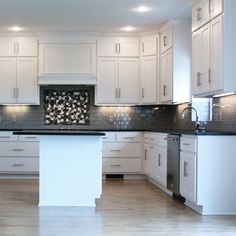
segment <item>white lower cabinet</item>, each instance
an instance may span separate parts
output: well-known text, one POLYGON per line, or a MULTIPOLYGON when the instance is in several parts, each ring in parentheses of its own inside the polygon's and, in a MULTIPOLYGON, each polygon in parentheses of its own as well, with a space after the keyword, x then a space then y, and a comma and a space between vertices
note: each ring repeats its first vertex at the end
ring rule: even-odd
POLYGON ((167 184, 167 142, 166 137, 167 139, 167 134, 163 133, 144 133, 144 152, 143 167, 143 171, 146 176, 150 178, 158 184, 165 188, 166 188, 167 184))
POLYGON ((103 174, 141 174, 141 158, 142 154, 141 145, 141 133, 137 132, 107 132, 105 137, 103 137, 103 174))
POLYGON ((203 215, 236 214, 236 202, 235 204, 236 187, 231 181, 236 178, 235 165, 236 165, 235 154, 236 136, 224 135, 182 135, 180 143, 180 194, 186 199, 185 204, 191 207, 203 215))
POLYGON ((0 132, 0 174, 37 174, 39 171, 39 137, 31 135, 27 136, 23 136, 13 135, 12 132, 0 132))
POLYGON ((196 200, 196 154, 187 153, 181 152, 180 157, 180 192, 182 196, 190 200, 195 202, 196 200))

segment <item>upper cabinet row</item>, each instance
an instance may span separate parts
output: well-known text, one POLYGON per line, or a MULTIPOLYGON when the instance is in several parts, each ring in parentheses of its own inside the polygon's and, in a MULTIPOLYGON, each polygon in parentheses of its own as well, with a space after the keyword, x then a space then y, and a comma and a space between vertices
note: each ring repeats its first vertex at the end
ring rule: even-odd
MULTIPOLYGON (((209 3, 210 20, 198 29, 192 33, 192 92, 194 96, 202 97, 215 95, 223 93, 234 92, 236 91, 236 82, 234 78, 234 74, 236 66, 235 59, 235 53, 236 53, 234 40, 236 36, 236 18, 235 14, 236 4, 236 0, 216 1, 212 0, 209 3), (223 14, 221 14, 223 8, 223 14)), ((199 7, 198 5, 193 8, 193 12, 199 7)))

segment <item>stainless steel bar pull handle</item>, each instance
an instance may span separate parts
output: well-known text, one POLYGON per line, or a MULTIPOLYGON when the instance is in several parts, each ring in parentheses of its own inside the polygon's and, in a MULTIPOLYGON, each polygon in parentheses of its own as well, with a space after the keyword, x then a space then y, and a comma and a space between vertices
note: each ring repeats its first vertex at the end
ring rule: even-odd
POLYGON ((164 46, 167 46, 167 36, 165 34, 164 38, 163 43, 164 41, 164 46))
POLYGON ((14 164, 11 166, 16 167, 21 167, 25 165, 23 164, 14 164))
POLYGON ((34 139, 38 138, 33 136, 31 137, 26 137, 26 139, 34 139))
POLYGON ((144 43, 142 43, 142 51, 144 54, 144 43))
POLYGON ((168 86, 164 85, 163 88, 163 95, 166 96, 166 87, 168 86))
POLYGON ((198 87, 201 86, 201 73, 199 72, 197 72, 197 85, 198 87))
POLYGON ((121 165, 119 164, 115 165, 109 165, 112 167, 121 167, 121 165))
POLYGON ((118 51, 120 55, 121 47, 119 42, 119 46, 118 48, 119 50, 118 51))
POLYGON ((115 98, 118 98, 118 88, 116 88, 115 94, 115 98))
POLYGON ((14 149, 12 150, 17 152, 20 151, 24 151, 24 149, 14 149))
POLYGON ((188 143, 183 143, 184 146, 190 146, 190 144, 188 143))
POLYGON ((184 177, 187 177, 188 176, 187 169, 188 164, 185 160, 184 163, 184 177))
POLYGON ((117 42, 115 45, 115 54, 117 54, 117 42))
POLYGON ((161 165, 161 155, 162 154, 158 153, 158 167, 162 166, 161 165))
POLYGON ((114 152, 120 152, 122 150, 120 149, 112 149, 109 151, 114 152))
POLYGON ((209 67, 208 72, 208 82, 210 85, 211 81, 211 69, 209 67))
POLYGON ((121 98, 121 88, 118 89, 119 98, 121 98))
POLYGON ((144 98, 144 88, 142 88, 142 98, 144 98))
POLYGON ((201 15, 202 9, 203 8, 198 8, 197 11, 197 21, 203 20, 202 19, 201 15))
POLYGON ((134 139, 136 137, 124 137, 124 139, 134 139))
POLYGON ((10 138, 10 136, 0 136, 0 138, 10 138))

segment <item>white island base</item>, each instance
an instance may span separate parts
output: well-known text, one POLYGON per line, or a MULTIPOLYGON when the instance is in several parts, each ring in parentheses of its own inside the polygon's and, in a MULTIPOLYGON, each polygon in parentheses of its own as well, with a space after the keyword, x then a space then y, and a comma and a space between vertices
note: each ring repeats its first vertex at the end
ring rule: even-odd
POLYGON ((85 135, 42 135, 40 138, 40 175, 39 198, 39 206, 95 206, 95 202, 96 198, 100 198, 102 191, 102 147, 101 136, 85 135))

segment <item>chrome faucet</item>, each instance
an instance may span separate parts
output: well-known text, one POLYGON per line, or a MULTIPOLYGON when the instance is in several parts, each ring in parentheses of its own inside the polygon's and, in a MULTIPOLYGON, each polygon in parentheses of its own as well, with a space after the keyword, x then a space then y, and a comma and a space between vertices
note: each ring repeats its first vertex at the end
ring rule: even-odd
POLYGON ((195 130, 198 131, 204 131, 205 129, 205 127, 201 126, 201 122, 200 124, 198 113, 196 109, 192 106, 189 106, 185 108, 184 109, 182 113, 182 119, 186 118, 185 117, 185 114, 187 110, 191 110, 195 111, 196 117, 195 126, 195 130))

